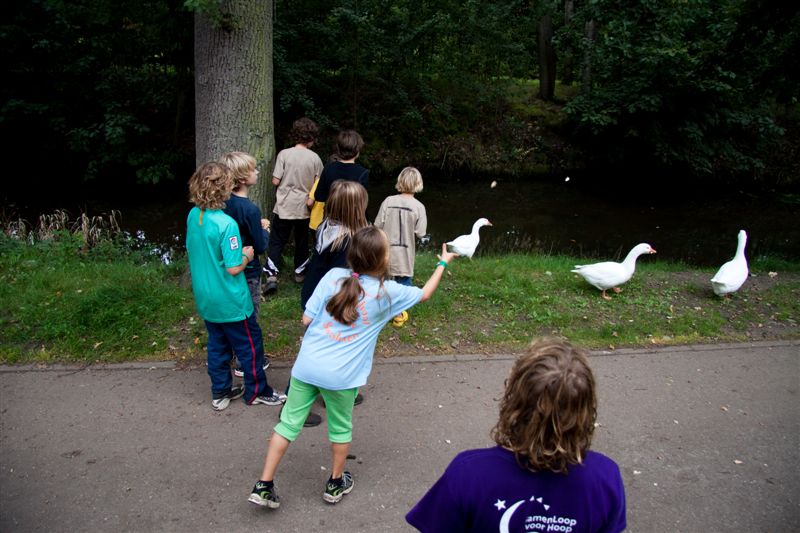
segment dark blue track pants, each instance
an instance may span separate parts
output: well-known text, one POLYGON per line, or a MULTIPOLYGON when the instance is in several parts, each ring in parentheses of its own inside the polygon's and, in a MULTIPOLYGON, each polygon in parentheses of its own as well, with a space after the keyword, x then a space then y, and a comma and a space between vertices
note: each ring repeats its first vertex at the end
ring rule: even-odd
POLYGON ((249 404, 258 396, 264 395, 269 396, 273 394, 273 390, 269 385, 263 368, 264 356, 262 333, 254 312, 245 320, 227 323, 205 322, 208 334, 208 373, 211 381, 213 398, 222 397, 230 391, 233 384, 230 363, 235 353, 244 371, 244 401, 249 404))

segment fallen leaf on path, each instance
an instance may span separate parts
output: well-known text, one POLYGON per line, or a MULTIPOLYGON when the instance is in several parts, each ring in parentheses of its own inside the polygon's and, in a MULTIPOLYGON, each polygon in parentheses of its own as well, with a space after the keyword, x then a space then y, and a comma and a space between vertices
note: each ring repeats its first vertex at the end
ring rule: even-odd
POLYGON ((738 460, 734 460, 734 463, 738 465, 744 464, 743 463, 743 461, 736 459, 738 460))

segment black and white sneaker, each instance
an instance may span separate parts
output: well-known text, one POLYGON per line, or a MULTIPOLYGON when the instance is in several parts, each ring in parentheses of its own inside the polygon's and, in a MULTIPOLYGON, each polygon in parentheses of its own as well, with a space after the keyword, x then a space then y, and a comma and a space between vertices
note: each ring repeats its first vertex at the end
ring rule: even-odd
POLYGON ((349 493, 353 490, 354 483, 352 475, 347 471, 345 471, 340 479, 335 480, 330 477, 326 484, 326 489, 323 495, 323 499, 327 502, 333 504, 338 503, 342 499, 344 495, 349 493))
POLYGON ((286 395, 278 392, 273 392, 272 396, 258 396, 248 405, 253 405, 262 404, 270 406, 277 406, 281 405, 286 402, 287 397, 286 395))
POLYGON ((264 295, 268 295, 275 294, 278 288, 278 281, 276 276, 268 276, 264 285, 263 291, 264 295))
MULTIPOLYGON (((239 366, 236 366, 233 372, 236 377, 243 377, 244 375, 243 369, 239 366)), ((267 355, 264 358, 263 370, 266 371, 270 365, 270 359, 267 355)))
POLYGON ((265 483, 265 482, 258 480, 254 486, 248 500, 250 502, 263 507, 276 508, 280 507, 280 500, 275 491, 274 485, 265 483))
POLYGON ((219 411, 226 409, 229 405, 231 400, 239 398, 244 394, 244 389, 240 386, 233 386, 230 391, 223 395, 217 398, 212 399, 212 409, 219 411))

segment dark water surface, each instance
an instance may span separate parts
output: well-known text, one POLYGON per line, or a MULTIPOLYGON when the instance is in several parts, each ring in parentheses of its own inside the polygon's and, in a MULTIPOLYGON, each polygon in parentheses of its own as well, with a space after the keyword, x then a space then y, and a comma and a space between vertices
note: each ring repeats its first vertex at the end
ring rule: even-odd
MULTIPOLYGON (((544 252, 594 258, 619 259, 639 242, 647 242, 657 249, 660 258, 685 262, 697 266, 717 266, 732 257, 735 251, 737 232, 741 229, 748 231, 747 257, 769 256, 800 260, 800 206, 773 198, 757 197, 736 192, 697 194, 692 199, 686 190, 636 193, 628 189, 591 191, 576 180, 564 180, 546 182, 498 180, 496 187, 491 188, 491 180, 466 182, 425 180, 425 190, 416 197, 426 206, 432 243, 437 244, 470 231, 472 223, 480 217, 487 217, 494 225, 482 229, 479 253, 539 250, 544 252)), ((125 197, 115 203, 94 201, 71 213, 75 217, 82 210, 94 214, 116 209, 120 211, 122 228, 133 233, 140 229, 152 243, 182 243, 185 230, 185 218, 191 206, 182 187, 174 187, 171 192, 144 198, 125 197)), ((383 198, 395 193, 395 179, 374 180, 370 185, 369 216, 374 217, 383 198)))

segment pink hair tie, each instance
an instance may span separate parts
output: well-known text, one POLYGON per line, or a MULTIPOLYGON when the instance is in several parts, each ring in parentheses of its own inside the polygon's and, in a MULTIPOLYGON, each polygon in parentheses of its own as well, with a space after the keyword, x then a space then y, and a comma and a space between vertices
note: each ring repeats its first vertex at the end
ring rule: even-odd
POLYGON ((358 278, 361 276, 356 272, 352 272, 351 277, 358 278))

